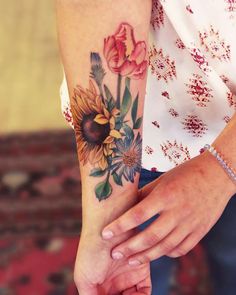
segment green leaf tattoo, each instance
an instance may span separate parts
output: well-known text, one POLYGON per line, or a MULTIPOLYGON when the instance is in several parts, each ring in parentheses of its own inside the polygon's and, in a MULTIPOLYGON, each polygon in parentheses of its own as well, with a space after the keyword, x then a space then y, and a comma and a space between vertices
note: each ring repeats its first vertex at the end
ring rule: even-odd
POLYGON ((90 174, 91 175, 89 176, 98 177, 105 175, 106 171, 107 170, 103 170, 100 168, 96 168, 92 169, 92 170, 90 174))
POLYGON ((133 127, 133 129, 139 129, 141 126, 143 118, 141 117, 139 118, 138 118, 133 127))
POLYGON ((123 185, 121 177, 123 176, 119 175, 115 172, 112 174, 114 182, 118 185, 121 186, 123 185))
POLYGON ((133 103, 131 114, 132 118, 133 125, 135 125, 136 120, 137 116, 138 104, 139 95, 137 95, 133 103))
POLYGON ((125 80, 125 85, 130 91, 130 82, 131 80, 128 76, 125 80))
POLYGON ((132 99, 130 91, 126 85, 126 87, 124 93, 124 94, 121 107, 121 117, 125 117, 128 112, 130 108, 132 103, 132 99))
POLYGON ((96 185, 95 190, 96 196, 99 201, 101 201, 108 198, 111 194, 112 192, 112 188, 109 182, 109 181, 106 180, 106 181, 101 182, 96 185))

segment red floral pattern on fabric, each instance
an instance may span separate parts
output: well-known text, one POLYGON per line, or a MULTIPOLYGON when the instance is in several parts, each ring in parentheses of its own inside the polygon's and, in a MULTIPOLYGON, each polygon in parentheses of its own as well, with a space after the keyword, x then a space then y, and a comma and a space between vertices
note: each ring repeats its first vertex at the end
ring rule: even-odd
POLYGON ((160 28, 161 25, 164 25, 164 12, 163 7, 160 2, 159 0, 153 0, 152 9, 151 20, 151 24, 154 30, 157 28, 160 28))
POLYGON ((229 82, 229 78, 224 75, 221 75, 220 77, 225 84, 227 84, 229 82))
POLYGON ((216 58, 220 60, 221 61, 226 61, 230 60, 230 55, 231 51, 230 49, 230 45, 226 43, 226 42, 220 35, 219 31, 217 30, 211 26, 209 30, 201 32, 199 32, 199 36, 201 43, 201 44, 205 49, 205 50, 211 54, 212 58, 216 58))
POLYGON ((169 93, 167 91, 163 91, 165 92, 162 92, 162 96, 168 99, 171 99, 169 93))
POLYGON ((149 55, 149 64, 151 68, 152 74, 156 76, 158 80, 162 79, 166 82, 168 82, 168 80, 173 80, 173 78, 176 78, 176 72, 175 61, 170 59, 171 58, 167 55, 164 56, 163 51, 162 49, 157 50, 154 44, 153 46, 150 50, 149 55))
POLYGON ((189 50, 193 59, 198 65, 201 70, 206 73, 211 71, 210 67, 209 69, 209 64, 204 55, 200 50, 199 48, 193 47, 194 48, 189 48, 189 50))
POLYGON ((180 49, 185 49, 186 48, 183 42, 179 37, 175 42, 176 46, 180 49))
POLYGON ((152 155, 154 151, 153 148, 149 147, 151 146, 146 146, 144 150, 145 150, 146 153, 150 155, 151 153, 152 155))
POLYGON ((186 131, 194 136, 192 137, 201 137, 205 134, 208 129, 206 124, 196 115, 188 115, 184 120, 182 123, 184 127, 185 130, 188 130, 186 131))
POLYGON ((194 13, 190 5, 187 5, 186 8, 187 11, 192 14, 194 13))
POLYGON ((175 117, 179 117, 179 113, 173 108, 171 108, 170 107, 169 112, 171 115, 171 116, 175 117))
POLYGON ((229 106, 234 108, 236 112, 236 95, 231 92, 228 92, 227 94, 227 98, 229 106))
POLYGON ((73 127, 73 120, 71 110, 69 103, 62 111, 63 111, 63 114, 67 122, 73 127))
POLYGON ((156 121, 152 121, 152 123, 155 127, 160 128, 160 124, 155 120, 156 121))
POLYGON ((189 84, 187 83, 184 84, 187 86, 187 93, 190 94, 193 100, 196 101, 196 105, 202 107, 206 107, 208 102, 210 102, 210 98, 214 97, 213 96, 211 93, 212 91, 213 90, 208 87, 207 86, 207 82, 204 81, 202 76, 197 74, 193 74, 191 78, 189 80, 189 84))
POLYGON ((176 165, 176 166, 190 159, 190 155, 189 151, 187 147, 184 147, 182 143, 177 143, 177 141, 171 142, 167 140, 167 142, 162 144, 161 147, 162 150, 165 157, 169 157, 167 158, 176 165))
POLYGON ((234 18, 235 17, 236 9, 236 0, 225 0, 226 6, 225 10, 229 13, 230 17, 230 18, 234 18))
POLYGON ((228 116, 226 116, 222 119, 227 123, 229 123, 230 119, 230 117, 228 116))

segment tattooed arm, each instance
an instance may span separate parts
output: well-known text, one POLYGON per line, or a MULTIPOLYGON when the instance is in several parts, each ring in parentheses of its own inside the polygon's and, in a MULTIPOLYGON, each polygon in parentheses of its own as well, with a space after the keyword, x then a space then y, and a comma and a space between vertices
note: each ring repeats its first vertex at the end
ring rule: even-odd
POLYGON ((112 294, 118 291, 109 288, 121 288, 119 282, 123 282, 122 289, 133 287, 146 278, 147 286, 150 285, 148 266, 136 268, 136 275, 125 280, 123 276, 131 271, 126 261, 116 265, 112 264, 109 252, 115 244, 127 238, 127 234, 112 242, 101 240, 101 232, 104 226, 115 219, 137 202, 137 188, 141 166, 142 124, 142 115, 146 83, 147 57, 147 44, 151 7, 151 0, 90 1, 78 0, 57 0, 57 14, 59 37, 62 58, 68 84, 81 173, 82 187, 83 226, 76 264, 75 278, 78 288, 87 295, 92 294, 97 283, 106 282, 100 285, 107 294, 112 294))

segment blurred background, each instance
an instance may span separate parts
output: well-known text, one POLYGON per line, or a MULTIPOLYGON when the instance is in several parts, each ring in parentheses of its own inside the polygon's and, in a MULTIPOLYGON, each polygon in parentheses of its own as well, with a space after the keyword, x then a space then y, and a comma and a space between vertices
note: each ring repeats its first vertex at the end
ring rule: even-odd
MULTIPOLYGON (((0 295, 70 295, 77 294, 73 281, 73 268, 81 226, 81 190, 74 136, 73 132, 61 114, 59 95, 59 88, 62 77, 62 70, 60 62, 57 43, 54 4, 54 0, 10 0, 6 1, 0 0, 0 143, 0 295)), ((173 276, 170 281, 170 295, 207 295, 211 294, 209 276, 202 249, 199 245, 186 256, 178 259, 177 268, 173 270, 173 276)))
POLYGON ((0 72, 1 84, 0 90, 1 108, 0 112, 1 122, 0 129, 1 133, 25 131, 35 131, 35 130, 60 128, 65 129, 68 127, 61 116, 58 95, 58 89, 62 75, 57 46, 56 33, 54 14, 54 1, 50 0, 46 1, 24 0, 17 1, 13 0, 6 1, 0 0, 0 15, 1 19, 0 32, 0 72))
POLYGON ((58 54, 54 9, 54 0, 12 0, 6 1, 0 0, 0 116, 1 120, 0 129, 0 295, 20 294, 24 295, 69 294, 77 294, 73 281, 73 266, 81 227, 80 184, 77 159, 73 132, 61 114, 59 96, 59 88, 62 77, 62 70, 58 54))

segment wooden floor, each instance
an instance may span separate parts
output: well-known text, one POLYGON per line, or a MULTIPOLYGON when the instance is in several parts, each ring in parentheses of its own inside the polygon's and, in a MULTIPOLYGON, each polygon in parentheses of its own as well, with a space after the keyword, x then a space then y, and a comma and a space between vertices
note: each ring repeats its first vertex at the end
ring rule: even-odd
POLYGON ((0 106, 0 133, 60 128, 68 128, 61 115, 59 97, 58 92, 62 74, 57 45, 54 6, 54 0, 0 0, 0 106))

